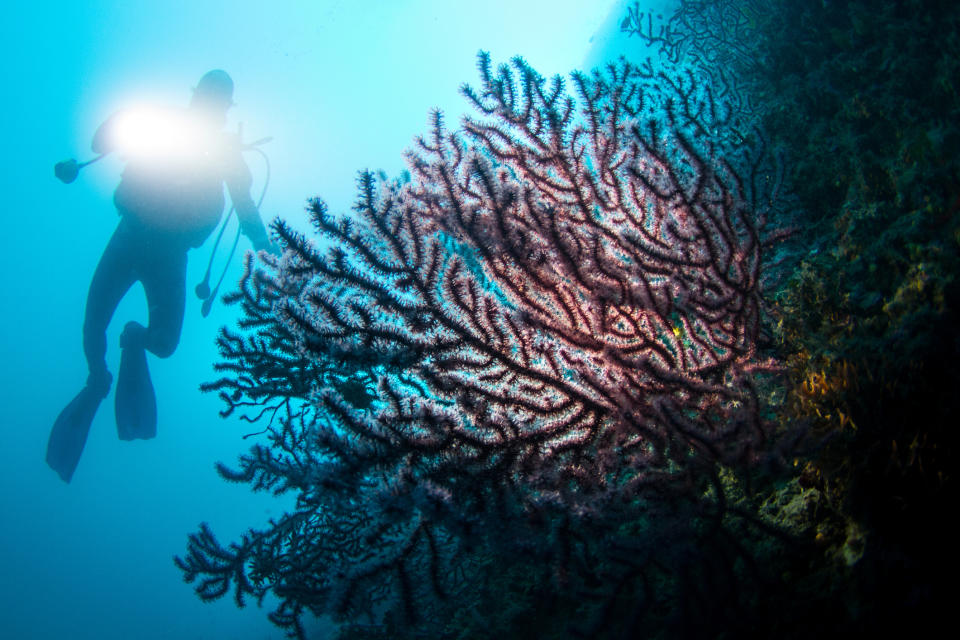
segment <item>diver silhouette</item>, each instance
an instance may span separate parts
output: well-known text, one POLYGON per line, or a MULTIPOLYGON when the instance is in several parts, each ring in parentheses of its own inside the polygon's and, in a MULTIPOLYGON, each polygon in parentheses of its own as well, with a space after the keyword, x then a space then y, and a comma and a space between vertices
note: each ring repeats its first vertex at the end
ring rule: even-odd
MULTIPOLYGON (((233 81, 225 71, 215 69, 202 76, 186 109, 119 111, 100 125, 93 138, 92 150, 101 156, 116 151, 127 161, 113 200, 121 218, 98 263, 89 288, 83 327, 83 347, 89 370, 85 386, 58 416, 49 437, 46 460, 65 482, 70 482, 79 461, 93 419, 113 380, 106 363, 106 329, 119 303, 134 283, 140 281, 146 294, 149 320, 146 327, 135 321, 128 322, 120 336, 121 360, 115 393, 115 411, 118 436, 124 440, 154 438, 157 427, 157 406, 146 358, 147 351, 163 359, 173 354, 179 342, 184 317, 187 251, 201 245, 220 222, 224 208, 224 184, 240 220, 240 228, 257 250, 274 251, 250 192, 252 175, 242 156, 240 135, 223 132, 228 109, 233 105, 233 81)), ((66 183, 74 180, 79 167, 73 160, 57 165, 57 176, 66 183)))

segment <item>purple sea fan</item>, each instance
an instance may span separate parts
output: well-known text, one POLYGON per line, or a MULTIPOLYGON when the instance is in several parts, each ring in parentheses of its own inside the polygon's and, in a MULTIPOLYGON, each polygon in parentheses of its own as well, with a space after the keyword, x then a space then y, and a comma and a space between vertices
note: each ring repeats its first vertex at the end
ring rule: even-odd
POLYGON ((279 221, 273 227, 287 251, 249 270, 236 300, 243 304, 245 336, 224 332, 220 342, 227 376, 205 388, 219 390, 230 408, 254 409, 270 418, 271 448, 259 446, 225 477, 298 494, 297 511, 226 551, 205 531, 191 538, 190 556, 178 562, 189 580, 208 575, 200 590, 214 598, 235 582, 237 596, 270 588, 282 599, 276 619, 292 627, 303 609, 349 617, 394 597, 409 618, 416 617, 422 593, 453 594, 465 581, 443 567, 465 562, 477 540, 504 552, 537 550, 566 577, 579 570, 570 551, 573 541, 613 535, 619 522, 665 496, 700 495, 719 465, 747 465, 767 438, 754 377, 769 366, 758 357, 763 253, 774 237, 765 231, 766 221, 781 217, 778 175, 755 131, 740 132, 733 112, 693 75, 619 63, 593 75, 574 74, 575 101, 560 78, 545 81, 520 58, 493 71, 487 54, 480 54, 481 87, 462 89, 480 114, 464 120, 461 133, 446 130, 439 112, 408 156, 412 180, 387 186, 362 173, 355 217, 336 219, 318 199, 310 207, 315 230, 330 242, 326 253, 279 221), (350 378, 377 379, 376 397, 359 403, 343 392, 350 378))
POLYGON ((572 76, 581 102, 579 115, 558 78, 548 84, 520 59, 492 73, 488 57, 480 56, 481 90, 463 89, 485 118, 464 120, 470 145, 444 131, 437 116, 432 135, 409 156, 416 179, 401 197, 406 208, 476 252, 491 287, 479 287, 473 274, 458 273, 451 281, 449 322, 475 359, 475 365, 431 373, 460 393, 486 399, 496 408, 505 447, 515 447, 518 469, 530 458, 562 484, 635 496, 649 478, 683 474, 689 459, 732 463, 764 438, 750 379, 759 364, 756 350, 761 302, 759 280, 766 220, 777 215, 778 176, 760 149, 730 131, 734 116, 690 75, 671 75, 622 63, 601 74, 572 76))

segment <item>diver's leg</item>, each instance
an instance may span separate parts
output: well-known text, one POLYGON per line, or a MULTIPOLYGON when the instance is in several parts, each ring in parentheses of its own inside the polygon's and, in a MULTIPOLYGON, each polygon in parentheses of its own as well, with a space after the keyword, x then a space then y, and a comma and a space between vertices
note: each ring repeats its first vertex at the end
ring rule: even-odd
POLYGON ((88 363, 89 373, 86 385, 59 415, 50 433, 46 455, 47 464, 57 472, 65 482, 70 482, 83 450, 92 421, 101 402, 109 390, 111 377, 105 363, 106 339, 106 329, 117 305, 135 280, 129 253, 129 237, 122 222, 105 249, 92 278, 86 305, 83 333, 84 352, 88 363))
POLYGON ((133 255, 139 250, 134 246, 135 242, 125 223, 121 222, 103 253, 91 281, 86 304, 83 331, 83 346, 89 369, 88 386, 95 386, 102 389, 104 397, 109 389, 110 377, 105 360, 106 348, 106 330, 119 303, 137 279, 133 255))
POLYGON ((157 262, 158 269, 141 277, 146 293, 149 310, 149 321, 144 338, 144 347, 159 358, 167 358, 173 354, 179 342, 184 318, 187 256, 185 251, 174 250, 157 262))
POLYGON ((185 302, 186 251, 170 251, 154 256, 142 265, 139 274, 146 293, 149 311, 149 322, 147 328, 136 322, 127 323, 121 337, 122 359, 116 394, 116 413, 118 433, 121 439, 147 439, 156 436, 157 413, 155 396, 147 365, 145 352, 149 351, 159 357, 169 357, 176 350, 182 327, 185 302))

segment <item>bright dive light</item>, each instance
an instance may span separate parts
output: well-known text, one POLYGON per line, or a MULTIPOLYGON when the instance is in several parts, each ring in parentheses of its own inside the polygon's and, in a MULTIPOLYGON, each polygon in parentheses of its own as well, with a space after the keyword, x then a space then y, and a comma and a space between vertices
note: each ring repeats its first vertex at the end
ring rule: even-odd
POLYGON ((120 115, 114 132, 117 149, 122 153, 134 157, 146 157, 175 160, 195 155, 205 149, 203 129, 198 122, 187 114, 148 108, 139 108, 131 110, 120 115))

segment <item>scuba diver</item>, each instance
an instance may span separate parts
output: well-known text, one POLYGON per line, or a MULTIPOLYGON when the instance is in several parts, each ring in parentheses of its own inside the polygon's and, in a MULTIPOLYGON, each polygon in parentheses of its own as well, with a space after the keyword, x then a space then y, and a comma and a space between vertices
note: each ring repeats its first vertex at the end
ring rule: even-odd
MULTIPOLYGON (((115 393, 115 416, 119 438, 126 440, 154 438, 157 426, 157 407, 146 359, 147 351, 162 359, 171 356, 178 345, 184 316, 187 251, 202 245, 220 221, 224 208, 224 183, 238 216, 241 230, 258 250, 278 252, 270 242, 256 205, 249 194, 253 177, 241 154, 244 148, 239 135, 223 131, 228 110, 233 104, 233 81, 225 71, 215 69, 202 76, 186 109, 120 111, 105 121, 94 134, 92 148, 98 159, 116 150, 127 163, 113 198, 121 219, 96 268, 88 291, 83 328, 83 347, 89 370, 86 385, 58 416, 49 437, 46 460, 65 482, 70 481, 81 456, 94 415, 110 388, 113 379, 106 365, 106 329, 119 303, 135 282, 141 281, 148 301, 148 326, 128 321, 120 336, 121 360, 115 393)), ((72 182, 81 166, 72 160, 57 164, 56 176, 65 182, 72 182)), ((198 294, 213 299, 205 283, 197 288, 198 294)))

